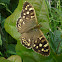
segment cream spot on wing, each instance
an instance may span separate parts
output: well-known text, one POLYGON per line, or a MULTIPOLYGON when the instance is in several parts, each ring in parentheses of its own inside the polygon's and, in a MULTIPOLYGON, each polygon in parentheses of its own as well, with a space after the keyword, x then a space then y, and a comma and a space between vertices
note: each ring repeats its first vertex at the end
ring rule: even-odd
POLYGON ((47 53, 49 49, 46 49, 46 51, 47 53))
POLYGON ((37 46, 35 45, 34 43, 33 47, 37 46))
POLYGON ((29 5, 26 6, 29 7, 29 5))
POLYGON ((26 17, 26 19, 30 19, 28 18, 26 17))
POLYGON ((27 14, 29 14, 29 11, 27 11, 27 14))
POLYGON ((45 50, 44 51, 44 52, 48 52, 48 49, 47 49, 45 50))
POLYGON ((36 46, 36 49, 38 49, 38 46, 36 46))
POLYGON ((27 8, 24 9, 27 10, 27 8))
POLYGON ((30 42, 30 39, 27 40, 30 42))
POLYGON ((34 42, 37 43, 37 40, 34 42))
POLYGON ((25 18, 25 16, 22 17, 25 18))
POLYGON ((34 10, 34 8, 29 8, 29 11, 34 10))
POLYGON ((30 46, 30 43, 28 43, 28 46, 30 46))
POLYGON ((42 50, 43 51, 44 51, 43 47, 42 50))
POLYGON ((19 21, 19 25, 21 26, 21 24, 23 21, 21 18, 19 21))
POLYGON ((41 40, 43 37, 38 38, 41 40))
POLYGON ((25 24, 25 22, 22 23, 25 24))
POLYGON ((32 19, 34 16, 31 16, 32 19))
POLYGON ((21 19, 18 21, 22 22, 24 20, 21 19))
POLYGON ((39 47, 42 47, 42 44, 40 42, 39 47))
POLYGON ((46 47, 49 45, 49 44, 48 43, 43 46, 46 47))
POLYGON ((26 15, 26 13, 23 13, 23 15, 26 15))

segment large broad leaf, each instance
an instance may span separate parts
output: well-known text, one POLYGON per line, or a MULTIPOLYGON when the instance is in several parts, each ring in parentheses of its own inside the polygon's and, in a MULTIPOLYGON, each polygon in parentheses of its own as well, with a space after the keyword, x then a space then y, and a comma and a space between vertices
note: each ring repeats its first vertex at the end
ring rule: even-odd
POLYGON ((50 46, 56 54, 61 54, 62 52, 62 31, 59 27, 59 29, 54 31, 53 34, 50 30, 50 38, 51 42, 50 40, 50 46))
POLYGON ((0 62, 22 62, 21 57, 17 55, 13 55, 11 56, 6 59, 4 57, 0 57, 0 62))
MULTIPOLYGON (((60 60, 62 56, 62 55, 58 56, 53 52, 53 50, 50 51, 50 56, 46 57, 43 56, 35 52, 31 49, 28 49, 23 46, 22 47, 22 43, 21 45, 19 38, 20 39, 21 34, 17 32, 16 26, 16 22, 17 20, 20 16, 22 8, 22 6, 25 0, 23 2, 23 0, 19 0, 19 2, 18 6, 15 10, 13 14, 8 17, 5 21, 5 22, 4 26, 6 31, 14 38, 18 41, 16 47, 16 53, 20 56, 21 56, 24 62, 56 62, 60 61, 60 60)), ((45 2, 45 0, 33 0, 35 1, 31 0, 26 0, 27 1, 33 5, 35 9, 38 20, 39 24, 43 25, 42 26, 41 28, 43 32, 46 32, 44 33, 48 32, 49 26, 49 22, 48 24, 49 18, 48 13, 47 6, 45 2)))
POLYGON ((14 61, 10 61, 4 58, 5 57, 0 57, 0 62, 12 62, 14 61))
POLYGON ((6 59, 14 62, 22 62, 21 57, 17 55, 13 55, 8 58, 6 59))

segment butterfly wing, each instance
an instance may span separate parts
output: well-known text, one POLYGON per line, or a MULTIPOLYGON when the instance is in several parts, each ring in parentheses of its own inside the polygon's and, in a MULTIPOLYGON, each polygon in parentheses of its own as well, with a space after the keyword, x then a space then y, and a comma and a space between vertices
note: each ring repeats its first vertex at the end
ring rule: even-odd
POLYGON ((21 13, 21 17, 17 20, 17 25, 16 23, 18 31, 21 33, 27 32, 28 31, 36 26, 37 26, 38 23, 37 20, 34 8, 33 9, 32 5, 27 2, 26 1, 23 5, 23 8, 21 13))
POLYGON ((23 33, 21 36, 21 41, 23 42, 21 42, 23 45, 24 46, 27 48, 31 48, 32 42, 32 40, 29 33, 23 33))
POLYGON ((38 34, 33 34, 38 37, 33 37, 34 39, 33 43, 32 41, 32 46, 33 50, 37 52, 38 53, 42 54, 44 56, 48 56, 50 53, 50 49, 49 44, 47 40, 43 34, 41 30, 37 30, 38 34))

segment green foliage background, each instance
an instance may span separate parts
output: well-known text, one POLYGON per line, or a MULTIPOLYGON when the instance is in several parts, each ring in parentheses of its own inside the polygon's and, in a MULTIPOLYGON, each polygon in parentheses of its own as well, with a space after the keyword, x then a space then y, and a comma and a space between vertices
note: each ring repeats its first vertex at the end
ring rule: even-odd
POLYGON ((61 61, 62 55, 62 4, 61 6, 62 1, 58 0, 56 1, 52 0, 52 1, 49 5, 49 2, 44 0, 33 0, 35 1, 31 0, 19 0, 20 1, 16 0, 17 1, 13 0, 0 0, 0 62, 5 62, 3 61, 8 62, 15 62, 17 57, 17 59, 19 59, 19 60, 16 61, 19 62, 59 62, 59 61, 61 62, 62 60, 61 61), (39 24, 43 26, 40 28, 44 34, 47 39, 48 39, 50 47, 50 55, 47 57, 41 55, 35 52, 31 49, 28 49, 23 46, 20 42, 20 38, 21 34, 17 31, 16 26, 16 22, 19 17, 20 17, 23 4, 25 1, 27 1, 32 4, 36 12, 36 14, 38 21, 39 24), (16 57, 15 58, 15 55, 19 55, 16 57), (13 54, 14 56, 12 56, 13 54), (22 58, 20 59, 18 58, 22 58))

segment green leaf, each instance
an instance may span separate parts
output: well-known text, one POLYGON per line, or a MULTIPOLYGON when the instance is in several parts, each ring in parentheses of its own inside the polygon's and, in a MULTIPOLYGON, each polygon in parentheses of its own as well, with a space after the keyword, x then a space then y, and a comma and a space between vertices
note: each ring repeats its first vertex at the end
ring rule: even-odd
POLYGON ((0 57, 0 62, 12 62, 14 61, 10 61, 4 58, 5 57, 0 57))
POLYGON ((2 55, 1 51, 0 54, 1 55, 2 55))
MULTIPOLYGON (((19 40, 20 35, 17 31, 16 26, 16 22, 19 17, 20 17, 21 9, 22 9, 18 4, 18 6, 12 14, 12 15, 9 16, 5 21, 4 26, 6 31, 14 38, 19 40)), ((19 1, 21 2, 23 1, 19 1)), ((20 3, 20 4, 21 4, 22 3, 20 3)))
POLYGON ((0 35, 0 45, 2 46, 1 34, 0 35))
POLYGON ((10 0, 0 0, 0 3, 4 3, 9 4, 10 2, 10 0))
POLYGON ((51 39, 50 46, 56 54, 61 54, 62 52, 62 41, 61 43, 62 39, 61 37, 62 33, 60 30, 55 30, 52 35, 50 31, 50 39, 51 37, 50 41, 51 39))
POLYGON ((17 55, 13 55, 8 58, 6 59, 14 62, 22 62, 21 57, 17 55))
MULTIPOLYGON (((10 0, 0 0, 0 9, 1 9, 5 7, 8 12, 11 13, 13 13, 9 10, 8 6, 10 2, 10 0)), ((2 12, 1 11, 1 13, 2 13, 2 12)))
POLYGON ((62 42, 61 35, 62 34, 60 30, 56 30, 54 33, 55 37, 54 38, 54 42, 53 42, 56 48, 56 52, 59 53, 62 53, 62 52, 61 52, 62 48, 59 49, 60 46, 62 46, 61 42, 62 44, 61 40, 62 42))
POLYGON ((15 45, 13 44, 9 44, 7 48, 7 53, 12 54, 16 54, 15 47, 15 45))

